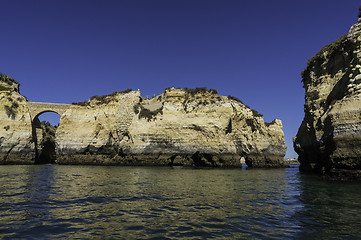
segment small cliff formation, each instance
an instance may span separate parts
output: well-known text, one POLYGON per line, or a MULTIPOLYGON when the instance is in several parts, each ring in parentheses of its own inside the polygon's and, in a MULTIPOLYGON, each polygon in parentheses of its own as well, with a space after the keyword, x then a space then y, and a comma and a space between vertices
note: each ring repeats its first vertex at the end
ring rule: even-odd
POLYGON ((0 122, 3 127, 0 131, 0 164, 19 163, 41 163, 54 161, 59 164, 131 165, 154 166, 202 166, 225 167, 239 167, 243 157, 249 167, 279 167, 284 166, 284 157, 286 149, 281 120, 275 120, 270 123, 265 123, 262 116, 255 111, 246 106, 239 100, 233 97, 219 96, 215 90, 208 90, 204 88, 194 89, 166 89, 164 93, 150 99, 141 98, 139 91, 128 90, 103 96, 95 96, 86 101, 66 106, 62 105, 62 111, 60 121, 55 133, 55 157, 53 152, 54 146, 54 130, 40 124, 37 118, 38 114, 47 110, 43 108, 51 104, 41 104, 42 108, 37 112, 33 110, 37 103, 31 103, 19 94, 17 82, 13 81, 4 82, 4 91, 0 91, 0 122))
POLYGON ((331 179, 348 180, 361 180, 361 22, 352 26, 348 34, 344 35, 335 42, 324 47, 320 52, 310 59, 307 67, 302 74, 305 91, 305 117, 294 140, 294 148, 299 155, 300 171, 317 173, 331 179))
POLYGON ((35 153, 33 141, 31 117, 27 107, 27 99, 19 93, 19 83, 7 76, 0 73, 0 164, 11 164, 15 163, 20 164, 26 164, 33 163, 35 158, 35 153))

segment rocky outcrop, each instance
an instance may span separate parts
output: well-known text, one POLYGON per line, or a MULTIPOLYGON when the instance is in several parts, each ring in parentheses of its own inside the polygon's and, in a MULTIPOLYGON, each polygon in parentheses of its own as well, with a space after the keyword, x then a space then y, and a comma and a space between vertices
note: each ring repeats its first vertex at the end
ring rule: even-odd
POLYGON ((27 100, 19 92, 19 85, 16 81, 5 75, 0 74, 0 164, 11 164, 15 163, 20 164, 29 164, 34 163, 35 155, 32 132, 32 127, 30 115, 26 104, 27 100))
MULTIPOLYGON (((142 98, 139 91, 128 90, 104 96, 96 96, 87 101, 66 106, 61 105, 61 115, 60 122, 55 134, 56 163, 61 164, 131 165, 162 166, 202 166, 225 167, 239 167, 244 159, 249 167, 280 167, 285 165, 283 159, 286 150, 281 120, 275 120, 270 123, 265 123, 261 115, 243 104, 240 100, 233 97, 219 96, 215 90, 208 90, 204 88, 194 89, 169 89, 163 93, 151 99, 142 98)), ((7 83, 7 91, 1 93, 0 123, 7 127, 0 130, 1 137, 0 150, 1 164, 12 163, 43 163, 45 158, 53 158, 52 146, 53 132, 38 123, 36 109, 44 113, 48 104, 41 104, 41 108, 36 108, 40 104, 27 102, 25 98, 21 96, 16 88, 10 88, 11 83, 7 83)))
POLYGON ((361 23, 360 22, 352 26, 348 34, 344 35, 335 42, 326 46, 315 56, 310 59, 307 67, 302 74, 305 91, 305 117, 294 140, 294 148, 299 155, 300 171, 317 173, 332 179, 349 180, 361 180, 361 23))
POLYGON ((109 96, 95 97, 89 101, 75 105, 62 117, 56 134, 58 155, 57 162, 61 164, 89 164, 152 165, 166 165, 232 167, 241 166, 241 158, 244 157, 248 166, 255 167, 279 167, 284 165, 283 158, 286 150, 281 120, 276 120, 271 123, 265 123, 262 116, 255 111, 250 109, 237 99, 218 95, 215 90, 208 90, 203 89, 168 89, 163 93, 151 99, 143 99, 138 91, 132 91, 116 93, 109 96))

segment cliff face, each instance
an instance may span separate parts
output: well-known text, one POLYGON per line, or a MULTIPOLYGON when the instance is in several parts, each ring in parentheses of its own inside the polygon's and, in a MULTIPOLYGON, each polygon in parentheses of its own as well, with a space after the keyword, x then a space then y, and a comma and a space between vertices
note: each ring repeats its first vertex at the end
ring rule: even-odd
POLYGON ((236 98, 217 95, 216 90, 196 89, 168 89, 163 93, 151 99, 143 99, 138 91, 127 90, 104 96, 96 96, 87 101, 71 105, 28 102, 19 92, 19 84, 10 78, 1 74, 0 107, 0 164, 27 164, 53 162, 60 164, 134 165, 169 166, 167 165, 194 166, 239 167, 243 157, 249 167, 277 167, 284 166, 283 158, 286 150, 281 120, 275 120, 271 123, 265 123, 262 116, 249 108, 236 98), (41 125, 37 116, 46 111, 57 111, 61 116, 59 126, 50 130, 48 125, 41 125))
POLYGON ((94 98, 87 102, 81 102, 81 106, 73 105, 61 119, 56 135, 57 143, 57 163, 62 164, 158 165, 206 166, 229 167, 241 166, 241 156, 245 158, 248 166, 257 167, 278 167, 283 166, 283 159, 286 150, 281 120, 276 120, 269 124, 265 123, 262 116, 251 110, 239 101, 218 95, 214 91, 169 89, 162 94, 151 99, 142 99, 139 91, 112 94, 111 96, 94 98))
POLYGON ((294 148, 299 155, 300 169, 303 172, 312 172, 324 175, 332 179, 342 179, 340 180, 356 179, 361 180, 361 61, 361 23, 359 22, 351 27, 350 32, 333 43, 326 46, 315 56, 309 60, 308 66, 302 74, 305 91, 305 117, 294 140, 294 148))
POLYGON ((0 164, 10 164, 14 163, 21 164, 28 164, 34 162, 35 154, 32 138, 32 127, 30 115, 26 103, 26 98, 19 94, 19 85, 17 82, 5 75, 0 74, 0 164))

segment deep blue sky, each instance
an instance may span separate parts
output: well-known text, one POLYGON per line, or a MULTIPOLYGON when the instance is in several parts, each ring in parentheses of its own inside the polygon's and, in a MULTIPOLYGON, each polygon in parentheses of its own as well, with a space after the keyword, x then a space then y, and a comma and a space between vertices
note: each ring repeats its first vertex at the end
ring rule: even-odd
POLYGON ((357 22, 358 2, 353 0, 299 0, 295 1, 283 0, 128 0, 0 0, 0 71, 14 78, 21 83, 21 93, 31 101, 41 101, 59 103, 69 103, 85 100, 94 95, 101 95, 130 88, 141 90, 143 97, 161 93, 167 86, 187 88, 201 87, 216 88, 221 95, 233 95, 261 113, 268 122, 277 117, 283 121, 287 147, 287 158, 296 156, 293 150, 292 141, 303 118, 304 90, 302 86, 300 73, 306 66, 307 60, 320 50, 322 46, 334 41, 340 36, 348 32, 351 25, 357 22))

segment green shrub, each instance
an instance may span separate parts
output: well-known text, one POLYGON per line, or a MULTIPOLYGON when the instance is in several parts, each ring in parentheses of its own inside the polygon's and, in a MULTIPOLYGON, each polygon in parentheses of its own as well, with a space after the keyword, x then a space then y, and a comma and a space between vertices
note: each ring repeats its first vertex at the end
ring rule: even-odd
POLYGON ((241 103, 244 104, 241 100, 236 97, 229 95, 226 97, 230 100, 233 100, 241 103))
POLYGON ((15 109, 16 109, 20 106, 19 105, 17 102, 13 102, 12 104, 12 108, 15 109))
POLYGON ((210 89, 210 91, 209 89, 210 93, 214 94, 218 94, 218 91, 215 89, 210 89))
POLYGON ((124 94, 128 93, 132 91, 132 89, 127 89, 123 91, 116 91, 112 93, 107 95, 103 95, 99 96, 97 95, 90 98, 90 101, 94 100, 98 101, 97 105, 104 104, 110 103, 109 102, 113 99, 111 98, 119 94, 124 94))
POLYGON ((246 119, 246 124, 251 127, 252 132, 256 131, 257 130, 257 126, 254 120, 250 119, 246 119))
POLYGON ((135 114, 139 114, 138 117, 139 119, 144 118, 148 120, 149 121, 155 118, 155 117, 158 113, 163 114, 163 107, 160 108, 153 111, 150 110, 146 108, 144 108, 144 106, 139 103, 137 103, 137 104, 133 106, 133 110, 135 114))
POLYGON ((254 116, 258 117, 262 117, 264 116, 257 111, 258 110, 251 109, 252 112, 254 116))
POLYGON ((123 91, 116 91, 112 93, 111 94, 98 96, 98 95, 93 96, 87 101, 78 102, 74 102, 72 103, 73 105, 88 106, 90 105, 90 101, 98 101, 96 104, 98 105, 102 104, 106 104, 110 102, 113 99, 111 98, 119 94, 124 94, 128 93, 132 91, 132 89, 127 89, 123 91))
POLYGON ((72 105, 87 106, 91 105, 90 104, 90 102, 86 100, 85 101, 79 102, 73 102, 72 105))
POLYGON ((205 87, 201 87, 199 88, 192 89, 184 88, 184 90, 185 92, 190 95, 193 96, 197 94, 204 94, 208 92, 212 94, 216 94, 218 93, 216 89, 209 89, 209 90, 205 87))
POLYGON ((0 81, 3 82, 4 82, 10 85, 14 83, 18 84, 19 83, 12 78, 7 75, 0 73, 0 81))
POLYGON ((330 55, 332 54, 336 51, 339 50, 344 46, 347 41, 347 34, 345 34, 337 39, 336 41, 326 45, 316 54, 308 60, 306 69, 302 71, 301 75, 302 75, 303 78, 305 74, 313 64, 320 60, 322 55, 327 52, 329 56, 330 55))
POLYGON ((43 130, 43 134, 45 137, 45 135, 49 137, 50 136, 51 136, 55 137, 55 133, 57 129, 57 126, 55 126, 51 125, 51 123, 47 121, 44 121, 40 122, 40 124, 43 130))
POLYGON ((150 109, 144 108, 141 104, 140 106, 140 110, 138 118, 140 119, 143 118, 147 119, 149 121, 155 118, 155 117, 158 113, 163 114, 163 107, 160 108, 153 111, 149 110, 150 109))
POLYGON ((16 102, 13 102, 11 106, 7 106, 7 105, 4 106, 7 116, 13 120, 15 119, 17 112, 17 110, 16 110, 19 106, 20 105, 16 102))
MULTIPOLYGON (((172 89, 172 87, 166 87, 164 91, 168 91, 172 89)), ((182 89, 180 87, 176 87, 173 89, 182 89)))
POLYGON ((140 103, 137 103, 137 104, 133 106, 133 110, 135 114, 138 114, 140 112, 139 109, 140 108, 142 107, 140 103))
POLYGON ((244 104, 241 100, 233 96, 229 95, 226 97, 230 100, 233 100, 238 102, 244 105, 245 107, 250 108, 249 106, 244 104))
POLYGON ((133 91, 132 89, 128 89, 121 91, 117 92, 117 94, 124 94, 129 93, 133 91))

